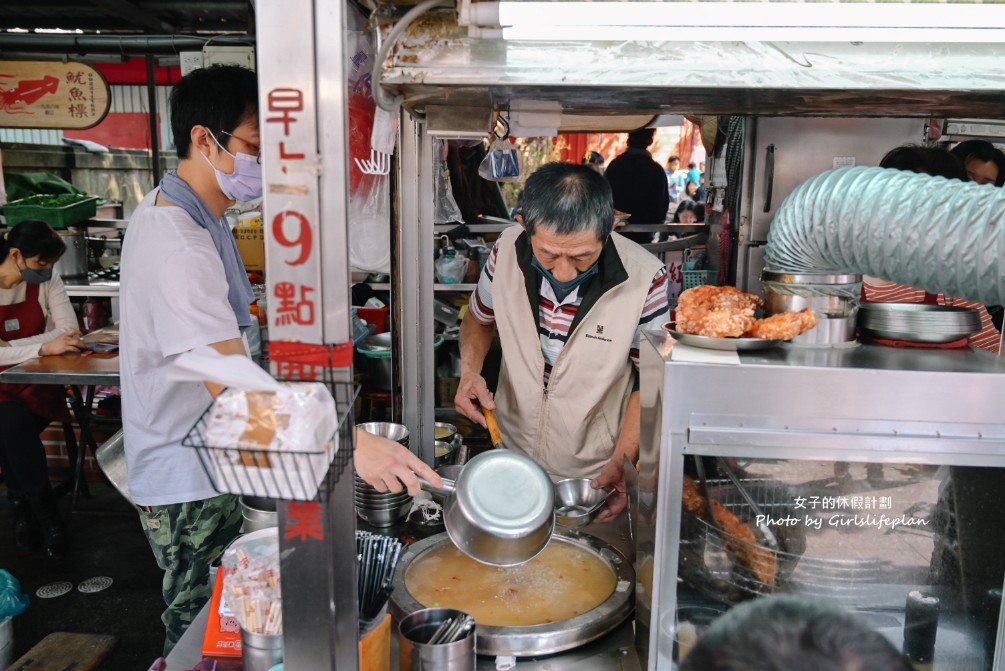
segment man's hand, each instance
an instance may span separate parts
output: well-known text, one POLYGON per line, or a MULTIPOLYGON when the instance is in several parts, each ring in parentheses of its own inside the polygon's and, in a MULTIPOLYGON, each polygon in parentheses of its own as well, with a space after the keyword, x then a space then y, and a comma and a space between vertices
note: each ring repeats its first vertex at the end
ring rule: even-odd
POLYGON ((376 436, 356 428, 356 447, 354 455, 354 462, 357 474, 365 481, 379 491, 398 493, 405 487, 412 496, 417 495, 421 488, 418 477, 423 477, 435 487, 442 487, 443 483, 439 475, 415 455, 403 446, 386 438, 376 436))
POLYGON ((615 491, 610 494, 595 520, 596 522, 605 523, 615 520, 626 507, 628 502, 624 478, 623 455, 616 452, 613 458, 605 465, 598 476, 591 482, 591 486, 596 489, 605 489, 613 486, 615 491))
POLYGON ((472 374, 461 376, 455 398, 455 409, 461 414, 486 428, 486 420, 480 408, 496 409, 493 396, 487 387, 485 379, 481 375, 472 374))
POLYGON ((78 352, 85 346, 80 337, 80 332, 76 330, 72 330, 61 334, 55 339, 45 343, 41 347, 39 351, 41 356, 45 356, 58 355, 70 352, 78 352))

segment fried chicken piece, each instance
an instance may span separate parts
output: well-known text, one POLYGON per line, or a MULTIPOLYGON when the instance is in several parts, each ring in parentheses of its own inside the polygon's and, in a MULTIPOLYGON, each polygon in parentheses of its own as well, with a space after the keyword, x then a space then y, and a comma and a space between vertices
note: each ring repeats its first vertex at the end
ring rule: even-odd
MULTIPOLYGON (((748 525, 743 522, 717 500, 711 500, 712 516, 723 533, 723 542, 727 550, 733 554, 739 562, 753 573, 758 580, 769 588, 773 587, 777 569, 776 555, 772 550, 759 546, 755 535, 748 525)), ((702 519, 707 519, 706 510, 706 500, 699 487, 690 477, 685 475, 683 481, 684 486, 682 499, 685 510, 690 514, 702 519)))
POLYGON ((814 327, 817 322, 815 312, 808 307, 798 312, 788 312, 776 314, 762 319, 756 320, 743 335, 747 337, 778 340, 789 340, 814 327))
POLYGON ((689 314, 682 314, 678 309, 677 316, 677 328, 679 332, 701 335, 714 338, 739 337, 754 324, 754 317, 725 310, 714 310, 699 312, 693 316, 689 314))
POLYGON ((726 337, 739 337, 754 324, 754 310, 763 303, 756 295, 743 292, 734 287, 724 286, 701 285, 687 290, 680 295, 676 312, 677 328, 680 332, 719 338, 726 337))

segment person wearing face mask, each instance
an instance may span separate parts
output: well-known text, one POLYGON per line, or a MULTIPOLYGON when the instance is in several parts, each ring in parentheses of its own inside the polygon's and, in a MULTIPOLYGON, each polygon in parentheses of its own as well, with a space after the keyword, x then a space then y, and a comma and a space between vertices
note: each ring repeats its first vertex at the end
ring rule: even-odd
POLYGON ((495 409, 505 446, 532 456, 553 478, 590 477, 595 488, 616 487, 597 519, 611 522, 626 506, 622 459, 637 460, 639 445, 638 347, 642 329, 658 328, 667 318, 667 272, 662 262, 639 245, 612 231, 614 219, 612 189, 605 179, 587 166, 550 162, 529 177, 520 198, 520 227, 510 227, 496 242, 473 294, 460 332, 461 376, 454 403, 458 412, 484 426, 483 408, 495 409), (489 390, 482 371, 496 331, 501 342, 502 366, 495 395, 489 390))
MULTIPOLYGON (((36 357, 79 351, 83 347, 75 314, 61 280, 52 274, 52 266, 65 251, 65 245, 57 234, 42 221, 23 221, 2 235, 0 245, 0 370, 36 357)), ((0 462, 15 520, 14 548, 18 554, 27 555, 43 547, 47 560, 56 564, 63 560, 68 551, 66 530, 48 479, 46 457, 39 433, 53 421, 70 420, 64 390, 58 385, 0 384, 0 462)))
MULTIPOLYGON (((222 215, 237 201, 248 201, 262 196, 262 167, 259 161, 258 89, 255 73, 242 67, 220 65, 193 71, 180 79, 170 95, 170 117, 179 160, 177 171, 169 172, 132 214, 122 251, 120 302, 120 357, 123 429, 130 492, 140 511, 141 523, 159 566, 165 571, 163 593, 167 607, 162 617, 166 630, 164 654, 169 652, 210 597, 209 564, 237 535, 243 520, 237 496, 216 494, 195 450, 182 445, 182 440, 222 388, 215 384, 176 381, 164 371, 175 356, 207 344, 225 355, 249 356, 244 334, 253 322, 249 307, 254 298, 233 237, 222 215)), ((410 451, 392 441, 358 432, 353 457, 358 475, 381 491, 408 488, 413 495, 419 491, 418 474, 438 486, 440 478, 410 451)))

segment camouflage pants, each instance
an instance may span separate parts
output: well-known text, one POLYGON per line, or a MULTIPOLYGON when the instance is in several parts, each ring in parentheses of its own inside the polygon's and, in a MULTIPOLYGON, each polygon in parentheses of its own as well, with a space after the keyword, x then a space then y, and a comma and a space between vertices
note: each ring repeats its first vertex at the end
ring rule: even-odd
POLYGON ((237 496, 222 495, 214 498, 185 503, 150 507, 150 511, 140 511, 141 522, 159 567, 165 571, 162 589, 167 608, 162 615, 166 630, 164 656, 168 654, 211 596, 212 586, 209 582, 209 565, 238 534, 243 520, 237 496))

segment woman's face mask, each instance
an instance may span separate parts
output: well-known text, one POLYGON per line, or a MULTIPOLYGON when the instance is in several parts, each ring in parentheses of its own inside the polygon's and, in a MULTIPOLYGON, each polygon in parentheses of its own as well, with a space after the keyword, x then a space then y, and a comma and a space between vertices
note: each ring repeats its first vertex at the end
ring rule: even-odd
POLYGON ((234 154, 228 151, 211 132, 210 134, 221 150, 234 158, 234 169, 233 173, 228 174, 215 167, 207 156, 203 155, 205 160, 210 164, 214 171, 219 185, 224 194, 230 199, 243 202, 250 201, 263 196, 263 185, 262 168, 258 157, 240 152, 234 154))
POLYGON ((28 267, 26 262, 24 269, 19 267, 21 278, 27 283, 33 285, 37 285, 51 280, 52 274, 52 268, 43 268, 37 269, 28 267))

